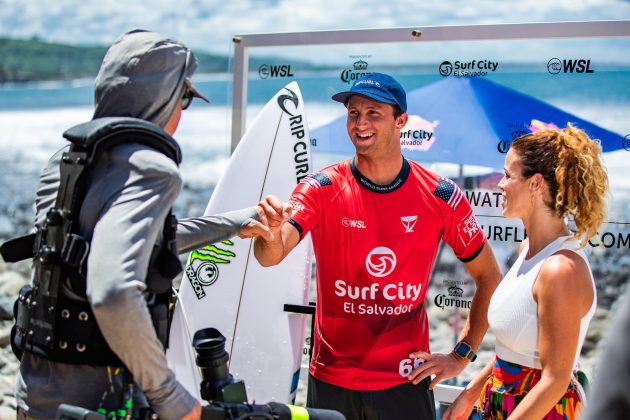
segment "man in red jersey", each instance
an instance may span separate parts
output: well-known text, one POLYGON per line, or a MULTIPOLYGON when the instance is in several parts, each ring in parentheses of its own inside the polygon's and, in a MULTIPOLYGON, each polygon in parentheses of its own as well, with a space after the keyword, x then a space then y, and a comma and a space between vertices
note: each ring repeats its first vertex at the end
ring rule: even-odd
POLYGON ((307 233, 311 232, 317 264, 317 301, 313 351, 309 377, 308 406, 338 410, 349 419, 435 419, 435 406, 431 389, 440 381, 457 375, 473 359, 487 328, 487 305, 501 275, 491 248, 464 194, 454 182, 429 171, 401 155, 400 132, 408 120, 405 91, 397 81, 385 74, 371 73, 355 82, 349 91, 336 94, 332 99, 345 104, 347 111, 347 131, 357 153, 353 158, 330 166, 308 176, 296 187, 288 203, 283 204, 270 197, 260 203, 266 210, 273 235, 271 240, 256 238, 255 256, 263 266, 277 265, 307 233), (445 240, 478 284, 467 323, 454 350, 448 354, 430 354, 428 321, 424 303, 431 272, 441 240, 445 240))

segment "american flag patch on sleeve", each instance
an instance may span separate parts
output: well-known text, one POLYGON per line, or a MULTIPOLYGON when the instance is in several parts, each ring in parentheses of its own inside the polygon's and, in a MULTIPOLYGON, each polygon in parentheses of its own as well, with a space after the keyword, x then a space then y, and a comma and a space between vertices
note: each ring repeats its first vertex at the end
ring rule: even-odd
POLYGON ((323 186, 332 185, 331 181, 324 173, 320 172, 316 172, 312 174, 305 177, 300 183, 304 183, 308 184, 314 188, 319 188, 323 186))
POLYGON ((435 195, 445 201, 448 205, 454 209, 456 209, 462 199, 464 195, 461 189, 451 180, 447 178, 442 177, 436 187, 434 194, 435 195))

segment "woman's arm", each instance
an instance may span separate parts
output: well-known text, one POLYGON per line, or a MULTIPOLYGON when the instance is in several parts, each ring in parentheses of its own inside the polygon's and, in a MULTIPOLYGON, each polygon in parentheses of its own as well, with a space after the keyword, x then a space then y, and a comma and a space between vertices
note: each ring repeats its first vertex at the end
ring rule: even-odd
POLYGON ((531 390, 517 407, 509 418, 513 420, 524 419, 542 418, 549 412, 565 393, 569 384, 579 337, 581 319, 589 310, 593 300, 594 293, 588 267, 583 259, 571 251, 562 251, 548 258, 543 265, 533 288, 533 294, 538 306, 539 328, 539 347, 542 369, 541 379, 531 390))
POLYGON ((473 407, 478 399, 484 385, 488 377, 491 374, 494 361, 494 357, 477 375, 464 389, 451 405, 449 407, 442 417, 443 420, 467 420, 472 412, 473 407))

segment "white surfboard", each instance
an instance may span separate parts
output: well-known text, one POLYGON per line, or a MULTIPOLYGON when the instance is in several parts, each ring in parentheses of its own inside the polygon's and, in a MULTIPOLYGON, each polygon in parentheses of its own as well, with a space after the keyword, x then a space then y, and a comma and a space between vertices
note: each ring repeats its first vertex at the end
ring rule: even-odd
MULTIPOLYGON (((226 338, 226 349, 230 355, 229 373, 245 382, 249 402, 265 403, 271 401, 289 403, 294 400, 298 381, 304 338, 306 315, 284 312, 284 304, 308 305, 311 264, 311 242, 309 234, 280 265, 264 269, 254 257, 252 240, 236 238, 191 252, 180 289, 180 297, 176 307, 167 352, 167 358, 178 379, 190 392, 201 400, 199 388, 201 377, 195 362, 196 354, 191 345, 193 334, 201 328, 216 327, 226 338)), ((312 170, 309 136, 301 93, 296 82, 292 82, 279 91, 263 108, 236 148, 208 204, 205 214, 213 214, 252 206, 271 193, 286 202, 296 184, 312 170)))

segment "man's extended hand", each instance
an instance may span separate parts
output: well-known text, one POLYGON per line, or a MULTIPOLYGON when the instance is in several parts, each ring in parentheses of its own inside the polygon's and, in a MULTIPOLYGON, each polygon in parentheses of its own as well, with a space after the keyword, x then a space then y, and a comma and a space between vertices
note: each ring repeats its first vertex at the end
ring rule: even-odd
POLYGON ((270 195, 259 202, 256 208, 259 221, 253 220, 239 232, 239 238, 251 238, 260 237, 267 241, 272 241, 278 236, 282 225, 291 217, 292 208, 289 203, 282 203, 276 196, 270 195))
POLYGON ((426 360, 408 376, 415 385, 431 375, 435 375, 435 378, 430 382, 429 388, 432 389, 440 382, 458 375, 468 364, 468 360, 457 356, 452 353, 446 354, 435 353, 431 354, 420 351, 410 354, 410 358, 414 359, 421 358, 426 360))
POLYGON ((260 221, 269 227, 271 235, 262 237, 269 242, 280 237, 280 232, 284 224, 288 221, 292 214, 292 205, 288 202, 283 203, 276 197, 272 195, 268 195, 263 200, 258 203, 257 208, 260 221))

